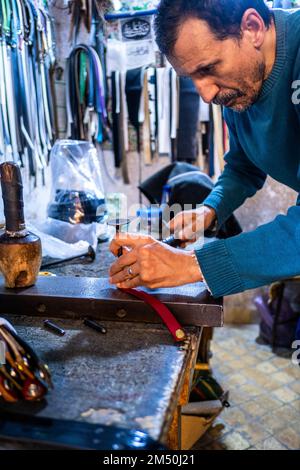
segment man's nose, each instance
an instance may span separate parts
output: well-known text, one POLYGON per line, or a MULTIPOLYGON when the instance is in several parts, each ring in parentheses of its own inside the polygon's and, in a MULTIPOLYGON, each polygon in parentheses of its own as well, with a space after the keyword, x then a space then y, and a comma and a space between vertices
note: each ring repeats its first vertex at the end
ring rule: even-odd
POLYGON ((194 83, 197 90, 204 102, 209 103, 211 103, 216 96, 220 90, 218 86, 210 80, 206 79, 193 79, 194 83))

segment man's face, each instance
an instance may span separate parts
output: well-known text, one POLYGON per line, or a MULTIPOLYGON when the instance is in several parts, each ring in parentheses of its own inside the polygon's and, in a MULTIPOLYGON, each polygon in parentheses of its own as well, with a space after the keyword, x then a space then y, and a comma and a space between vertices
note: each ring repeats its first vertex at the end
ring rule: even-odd
POLYGON ((248 35, 243 35, 240 40, 231 38, 219 41, 212 32, 205 21, 193 18, 185 20, 179 30, 178 38, 172 55, 169 60, 179 75, 188 76, 192 78, 199 93, 205 102, 223 105, 239 112, 244 111, 256 101, 259 95, 265 75, 265 64, 263 56, 259 49, 254 47, 248 35))

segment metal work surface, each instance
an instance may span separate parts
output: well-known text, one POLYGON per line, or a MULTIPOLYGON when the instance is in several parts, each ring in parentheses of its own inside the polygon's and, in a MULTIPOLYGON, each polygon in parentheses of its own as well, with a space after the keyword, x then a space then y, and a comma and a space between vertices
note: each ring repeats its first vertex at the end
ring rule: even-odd
POLYGON ((35 404, 0 405, 8 410, 61 419, 78 420, 101 424, 115 424, 133 429, 141 429, 146 431, 155 439, 163 438, 171 420, 180 390, 182 373, 200 336, 198 329, 189 328, 189 338, 185 345, 175 345, 168 331, 162 326, 158 325, 105 322, 108 331, 106 335, 102 335, 83 326, 81 321, 67 320, 54 320, 67 331, 64 337, 59 337, 44 329, 42 319, 37 318, 12 316, 5 317, 12 322, 19 334, 29 342, 49 366, 53 376, 54 388, 47 397, 47 401, 35 404))
MULTIPOLYGON (((169 332, 152 309, 140 301, 109 285, 108 278, 99 280, 98 276, 106 276, 113 257, 108 251, 108 245, 98 246, 98 254, 94 263, 69 264, 50 270, 60 276, 49 278, 40 277, 36 285, 30 289, 6 290, 0 278, 0 314, 11 321, 19 333, 36 351, 49 366, 53 376, 54 390, 50 391, 46 401, 39 403, 1 404, 2 409, 43 417, 117 426, 145 431, 153 438, 169 444, 173 439, 172 448, 178 448, 176 423, 179 404, 186 404, 201 336, 202 326, 223 326, 222 301, 213 299, 201 283, 181 288, 151 291, 166 304, 184 326, 189 338, 183 343, 175 344, 169 332), (107 329, 106 335, 93 331, 82 323, 85 316, 91 316, 99 320, 107 329), (63 337, 57 336, 44 328, 43 319, 50 318, 67 332, 63 337), (172 428, 174 437, 169 440, 172 428)), ((0 442, 0 448, 24 448, 24 444, 0 442)))
MULTIPOLYGON (((158 317, 151 308, 142 301, 131 296, 110 285, 107 279, 61 277, 40 277, 34 287, 23 289, 6 289, 0 279, 0 313, 9 313, 18 314, 22 304, 22 314, 62 317, 67 318, 79 318, 86 314, 96 318, 109 320, 141 321, 153 323, 159 323, 158 317)), ((221 305, 211 297, 201 283, 170 289, 158 289, 150 291, 168 307, 181 323, 185 325, 206 326, 214 326, 218 327, 223 325, 223 310, 221 305)))

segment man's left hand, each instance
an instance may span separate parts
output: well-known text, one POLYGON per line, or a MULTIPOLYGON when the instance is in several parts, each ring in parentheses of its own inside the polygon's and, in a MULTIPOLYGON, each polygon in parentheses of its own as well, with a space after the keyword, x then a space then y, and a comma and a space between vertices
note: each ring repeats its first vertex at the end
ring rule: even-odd
POLYGON ((173 287, 196 282, 202 281, 203 277, 197 260, 194 253, 173 248, 148 236, 126 233, 119 233, 111 243, 110 249, 115 256, 117 256, 119 248, 123 247, 123 255, 110 267, 110 282, 120 288, 132 288, 140 286, 144 286, 152 289, 164 287, 173 287))

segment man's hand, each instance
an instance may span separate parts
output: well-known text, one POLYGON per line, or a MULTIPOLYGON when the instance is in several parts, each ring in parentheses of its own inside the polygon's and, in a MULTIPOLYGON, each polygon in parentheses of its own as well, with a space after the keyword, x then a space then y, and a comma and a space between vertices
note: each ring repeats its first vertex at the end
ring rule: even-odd
POLYGON ((110 249, 116 257, 120 247, 123 247, 123 255, 110 267, 110 282, 120 288, 133 288, 139 286, 144 286, 150 288, 173 287, 195 282, 202 281, 203 279, 198 262, 193 252, 187 252, 175 249, 157 241, 153 237, 126 233, 119 233, 111 243, 110 249))
POLYGON ((175 218, 170 221, 169 225, 171 232, 175 234, 177 239, 182 240, 182 245, 183 247, 190 243, 194 243, 199 237, 204 235, 204 231, 208 229, 213 223, 216 219, 216 214, 215 210, 207 206, 202 206, 199 208, 194 210, 186 211, 181 212, 175 216, 175 218))

